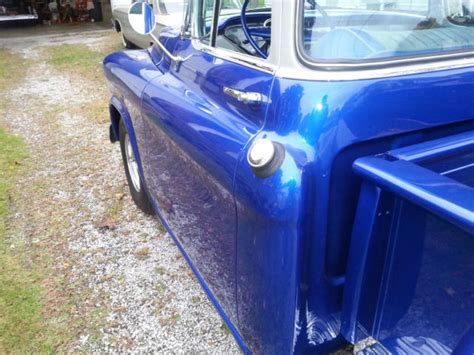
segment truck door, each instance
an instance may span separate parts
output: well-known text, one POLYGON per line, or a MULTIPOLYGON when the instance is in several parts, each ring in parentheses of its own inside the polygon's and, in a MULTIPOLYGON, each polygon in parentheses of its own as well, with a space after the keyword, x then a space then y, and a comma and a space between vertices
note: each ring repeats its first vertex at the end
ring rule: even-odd
POLYGON ((185 59, 176 61, 167 57, 159 66, 164 73, 159 79, 151 81, 143 94, 143 115, 147 131, 147 151, 144 167, 147 186, 159 210, 162 218, 172 231, 217 303, 233 323, 237 324, 235 267, 236 263, 236 211, 233 196, 233 182, 236 166, 242 151, 253 135, 262 127, 269 104, 268 99, 274 77, 267 65, 253 65, 248 63, 256 62, 265 64, 264 60, 248 56, 248 62, 244 63, 217 53, 213 47, 190 38, 175 37, 167 40, 167 44, 174 43, 173 55, 185 59), (262 100, 239 100, 238 95, 258 96, 262 100))

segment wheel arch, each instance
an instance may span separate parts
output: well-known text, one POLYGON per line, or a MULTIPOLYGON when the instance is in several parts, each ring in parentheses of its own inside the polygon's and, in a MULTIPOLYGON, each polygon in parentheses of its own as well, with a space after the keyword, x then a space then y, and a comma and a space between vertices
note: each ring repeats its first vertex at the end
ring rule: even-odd
POLYGON ((117 97, 113 96, 110 100, 109 107, 109 111, 111 123, 110 130, 110 137, 112 142, 115 142, 119 140, 120 134, 119 130, 121 121, 123 122, 126 129, 130 138, 133 150, 138 163, 139 169, 140 174, 142 178, 144 177, 142 163, 141 155, 138 148, 136 136, 131 117, 124 103, 117 97))
POLYGON ((114 19, 114 28, 117 33, 121 32, 122 31, 122 27, 120 21, 118 19, 114 19))
POLYGON ((111 103, 109 106, 109 114, 111 123, 110 130, 110 139, 111 143, 115 143, 115 142, 119 141, 119 129, 120 121, 122 118, 122 116, 119 110, 111 103))

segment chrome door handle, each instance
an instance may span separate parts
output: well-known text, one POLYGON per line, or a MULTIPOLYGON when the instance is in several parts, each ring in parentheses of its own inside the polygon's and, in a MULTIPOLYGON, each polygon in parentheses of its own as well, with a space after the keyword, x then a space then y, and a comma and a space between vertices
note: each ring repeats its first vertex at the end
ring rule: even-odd
POLYGON ((252 92, 245 92, 234 89, 228 87, 224 87, 224 92, 225 94, 234 98, 240 102, 242 102, 246 104, 260 104, 262 101, 262 96, 260 93, 252 92))

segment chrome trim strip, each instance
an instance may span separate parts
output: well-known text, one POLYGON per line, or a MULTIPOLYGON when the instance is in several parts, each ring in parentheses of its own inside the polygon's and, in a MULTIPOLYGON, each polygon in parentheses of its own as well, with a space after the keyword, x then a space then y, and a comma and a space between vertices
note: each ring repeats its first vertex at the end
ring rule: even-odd
POLYGON ((159 39, 152 33, 148 34, 150 35, 155 44, 157 44, 164 53, 167 56, 173 61, 177 63, 183 62, 190 58, 192 55, 189 56, 185 58, 181 58, 183 57, 173 55, 159 39))
POLYGON ((195 49, 212 55, 216 57, 221 59, 230 61, 234 63, 243 65, 247 67, 267 73, 271 74, 275 74, 276 70, 275 66, 274 66, 267 61, 263 59, 232 51, 224 48, 212 47, 203 43, 197 39, 191 39, 193 45, 195 49))
POLYGON ((362 70, 336 71, 324 71, 312 69, 306 67, 298 68, 288 68, 280 67, 276 75, 281 78, 310 81, 349 81, 384 78, 417 74, 424 73, 430 73, 463 68, 472 68, 474 71, 474 58, 447 61, 427 63, 420 64, 362 70))

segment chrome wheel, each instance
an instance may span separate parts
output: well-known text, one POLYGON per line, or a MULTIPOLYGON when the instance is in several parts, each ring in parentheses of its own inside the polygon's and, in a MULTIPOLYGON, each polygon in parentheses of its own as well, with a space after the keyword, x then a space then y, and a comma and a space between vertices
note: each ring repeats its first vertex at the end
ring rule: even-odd
POLYGON ((141 189, 140 177, 139 175, 138 168, 138 164, 135 157, 129 136, 130 135, 126 134, 124 139, 127 164, 130 176, 133 186, 138 193, 141 189))

